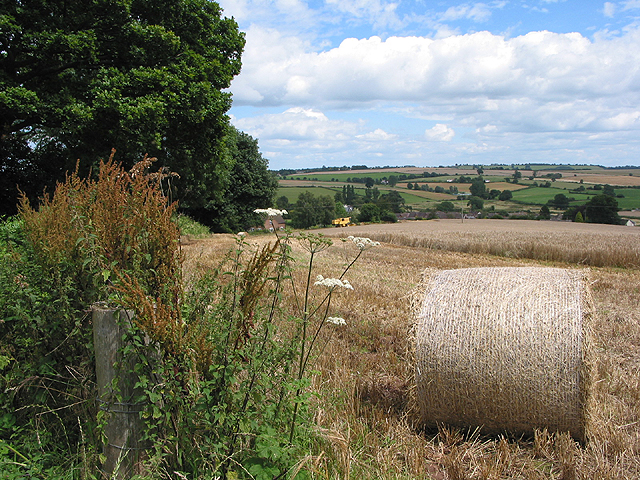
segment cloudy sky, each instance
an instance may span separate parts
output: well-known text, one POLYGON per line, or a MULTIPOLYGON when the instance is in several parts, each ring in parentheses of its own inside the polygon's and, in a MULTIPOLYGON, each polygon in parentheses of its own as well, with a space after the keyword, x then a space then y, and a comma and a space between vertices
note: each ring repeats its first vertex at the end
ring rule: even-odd
POLYGON ((444 0, 220 0, 225 16, 233 16, 247 36, 242 72, 231 85, 235 105, 230 112, 234 125, 258 139, 260 148, 272 169, 364 164, 371 166, 537 163, 594 164, 609 166, 640 165, 640 0, 606 2, 586 0, 488 0, 480 3, 444 0))

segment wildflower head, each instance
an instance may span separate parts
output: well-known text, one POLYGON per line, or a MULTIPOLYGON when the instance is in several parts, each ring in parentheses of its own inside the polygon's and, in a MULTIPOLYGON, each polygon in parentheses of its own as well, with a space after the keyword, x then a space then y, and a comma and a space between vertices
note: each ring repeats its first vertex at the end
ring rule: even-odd
POLYGON ((272 217, 285 215, 288 213, 287 210, 281 210, 270 208, 266 208, 268 209, 255 209, 254 212, 260 214, 265 215, 268 217, 272 217))
POLYGON ((331 323, 338 326, 342 326, 346 325, 346 322, 343 318, 339 317, 327 317, 326 321, 329 323, 331 323))
POLYGON ((347 280, 343 280, 335 278, 325 278, 321 275, 318 275, 314 284, 315 285, 323 286, 327 287, 331 289, 339 288, 343 288, 353 290, 352 286, 347 280))
POLYGON ((349 236, 347 240, 351 240, 360 250, 363 250, 380 245, 381 242, 373 241, 369 238, 365 237, 359 237, 349 236))

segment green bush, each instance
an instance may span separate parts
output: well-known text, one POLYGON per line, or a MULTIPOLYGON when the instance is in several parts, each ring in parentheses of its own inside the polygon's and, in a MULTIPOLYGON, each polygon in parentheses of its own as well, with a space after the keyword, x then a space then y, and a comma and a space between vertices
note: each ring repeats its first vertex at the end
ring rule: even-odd
POLYGON ((332 295, 353 289, 344 276, 365 250, 375 244, 367 239, 353 238, 354 257, 337 279, 313 275, 315 257, 333 243, 320 235, 288 234, 253 252, 242 236, 219 268, 202 273, 185 287, 183 283, 176 222, 162 192, 162 178, 145 173, 150 163, 134 166, 135 172, 126 172, 112 161, 102 164, 96 181, 72 176, 35 210, 23 200, 20 219, 5 220, 0 227, 0 383, 0 402, 4 412, 0 418, 0 468, 18 478, 97 478, 101 462, 100 447, 106 414, 96 408, 96 381, 90 317, 87 308, 97 300, 108 300, 113 306, 135 311, 134 323, 128 327, 121 365, 132 364, 142 394, 134 401, 144 403, 145 438, 152 446, 140 469, 147 478, 173 478, 178 474, 196 478, 214 477, 263 479, 289 476, 308 448, 313 435, 308 409, 310 370, 315 357, 331 337, 324 330, 341 327, 345 320, 330 316, 332 295), (306 263, 297 267, 290 251, 295 241, 308 253, 306 263), (294 282, 294 271, 302 269, 306 278, 301 285, 294 282))
POLYGON ((95 424, 96 415, 93 392, 95 381, 92 365, 92 339, 85 301, 91 301, 92 289, 80 290, 78 282, 83 280, 82 276, 74 275, 73 265, 61 263, 60 268, 48 268, 41 263, 28 240, 22 220, 10 219, 0 223, 0 406, 0 470, 5 478, 72 478, 82 468, 78 453, 82 451, 85 458, 97 459, 95 424))

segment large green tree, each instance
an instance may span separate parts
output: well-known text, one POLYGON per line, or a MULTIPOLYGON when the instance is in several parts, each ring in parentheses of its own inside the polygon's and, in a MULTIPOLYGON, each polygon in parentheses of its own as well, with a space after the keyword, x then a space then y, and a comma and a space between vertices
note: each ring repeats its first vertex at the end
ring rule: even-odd
POLYGON ((617 224, 621 224, 622 221, 618 213, 618 202, 614 197, 603 194, 592 197, 585 205, 585 209, 586 221, 590 223, 617 224))
POLYGON ((333 219, 336 218, 336 204, 334 199, 327 195, 317 197, 307 190, 300 194, 291 215, 291 224, 293 228, 307 229, 317 225, 330 225, 333 219))
POLYGON ((316 198, 310 191, 305 191, 299 195, 299 196, 292 214, 292 218, 291 225, 295 228, 307 229, 318 224, 319 222, 319 218, 318 203, 316 198))
POLYGON ((473 179, 469 188, 472 196, 478 197, 482 199, 487 197, 487 190, 485 182, 482 176, 478 176, 473 179))
POLYGON ((234 164, 230 174, 230 180, 222 201, 216 203, 212 202, 209 208, 203 208, 193 211, 194 216, 202 222, 211 225, 215 232, 237 232, 262 223, 260 216, 253 211, 258 208, 268 208, 273 205, 278 186, 278 182, 274 174, 268 170, 268 161, 262 157, 258 147, 258 141, 249 135, 231 127, 230 132, 225 138, 225 148, 233 160, 234 164))
POLYGON ((565 195, 561 193, 555 195, 553 200, 549 200, 547 203, 551 206, 560 209, 566 209, 569 207, 570 199, 565 195))
POLYGON ((206 0, 3 0, 0 11, 0 213, 13 213, 18 186, 33 198, 78 165, 83 175, 114 148, 118 151, 116 158, 124 162, 126 166, 147 153, 158 158, 158 163, 180 174, 175 190, 184 208, 208 208, 220 203, 234 160, 223 146, 229 123, 226 114, 231 104, 231 95, 223 91, 240 71, 244 37, 233 19, 224 18, 218 3, 206 0))
POLYGON ((405 200, 400 194, 400 193, 394 190, 392 190, 387 193, 382 194, 376 203, 383 210, 388 210, 394 213, 400 213, 404 211, 405 200))

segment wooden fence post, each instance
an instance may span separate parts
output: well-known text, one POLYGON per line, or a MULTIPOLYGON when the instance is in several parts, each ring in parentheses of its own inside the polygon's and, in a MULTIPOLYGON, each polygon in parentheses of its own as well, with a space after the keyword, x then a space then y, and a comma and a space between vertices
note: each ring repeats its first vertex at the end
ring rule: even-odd
POLYGON ((105 432, 106 439, 103 448, 106 460, 102 468, 108 477, 120 480, 129 479, 137 471, 148 445, 140 440, 144 424, 139 414, 145 405, 135 402, 135 398, 142 392, 134 388, 138 378, 132 371, 136 359, 122 361, 122 350, 125 345, 123 338, 131 326, 132 312, 120 309, 109 308, 101 303, 92 305, 92 314, 98 396, 97 400, 99 408, 107 413, 105 432), (121 398, 116 398, 117 393, 121 398))

